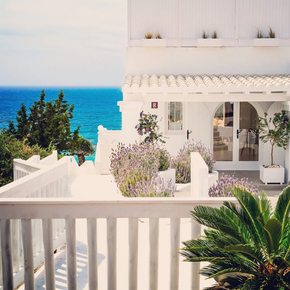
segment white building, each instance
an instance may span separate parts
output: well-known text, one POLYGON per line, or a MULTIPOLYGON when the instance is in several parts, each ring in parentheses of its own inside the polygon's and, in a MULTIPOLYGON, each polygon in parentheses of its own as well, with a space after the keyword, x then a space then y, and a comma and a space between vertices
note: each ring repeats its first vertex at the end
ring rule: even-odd
MULTIPOLYGON (((160 129, 168 139, 166 145, 171 153, 175 154, 187 140, 188 134, 190 139, 200 140, 212 149, 217 160, 216 168, 232 170, 258 170, 260 164, 268 164, 270 159, 269 146, 260 142, 257 133, 257 118, 266 112, 270 115, 283 109, 290 110, 290 0, 128 0, 128 46, 126 54, 126 74, 123 86, 123 101, 119 103, 122 114, 122 131, 113 132, 100 129, 96 163, 101 173, 107 173, 109 161, 108 157, 111 147, 122 141, 132 142, 138 138, 135 127, 141 111, 157 114, 160 120, 160 129), (144 39, 148 32, 153 34, 153 39, 144 39), (275 38, 269 38, 270 29, 275 34, 275 38), (259 31, 266 38, 256 38, 259 31), (156 39, 159 33, 163 39, 156 39)), ((276 150, 275 155, 275 162, 289 168, 289 151, 276 150)))

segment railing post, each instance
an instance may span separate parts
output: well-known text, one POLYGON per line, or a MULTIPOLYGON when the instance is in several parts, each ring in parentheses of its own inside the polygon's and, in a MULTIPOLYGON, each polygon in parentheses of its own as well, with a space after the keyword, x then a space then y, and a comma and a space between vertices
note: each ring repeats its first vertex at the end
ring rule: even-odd
POLYGON ((88 250, 89 271, 89 289, 92 290, 97 290, 98 288, 98 280, 97 259, 97 220, 93 218, 91 219, 87 219, 87 230, 88 250))
MULTIPOLYGON (((200 289, 200 273, 199 275, 200 267, 200 263, 192 263, 191 267, 192 269, 191 288, 192 290, 196 290, 200 289)), ((191 232, 192 239, 194 239, 198 238, 201 234, 201 227, 199 223, 192 219, 191 221, 192 225, 192 234, 191 232)))
POLYGON ((67 279, 68 285, 67 285, 69 290, 76 290, 77 288, 77 280, 76 259, 76 234, 75 223, 75 219, 66 219, 66 232, 67 252, 67 279))
POLYGON ((42 221, 43 233, 43 237, 45 264, 45 277, 46 285, 45 285, 47 290, 53 290, 55 289, 54 268, 54 258, 53 237, 53 231, 52 220, 50 219, 43 219, 42 221))
POLYGON ((116 218, 108 218, 107 221, 107 236, 108 256, 108 270, 107 274, 108 278, 108 290, 115 290, 116 288, 117 277, 116 264, 117 244, 116 236, 117 232, 117 223, 116 218))
POLYGON ((149 272, 149 276, 150 274, 149 280, 150 290, 157 290, 158 288, 158 269, 159 241, 159 219, 157 218, 150 218, 149 221, 149 233, 150 249, 149 268, 150 266, 149 272))
POLYGON ((129 290, 133 290, 137 289, 138 279, 138 219, 136 218, 129 218, 129 290))
POLYGON ((0 221, 1 225, 1 249, 2 255, 3 283, 3 289, 6 290, 10 290, 14 288, 13 285, 13 268, 12 264, 11 243, 11 233, 10 220, 2 220, 0 221))
POLYGON ((170 289, 173 290, 178 290, 179 288, 179 258, 180 238, 180 219, 176 218, 171 218, 171 225, 170 229, 171 241, 171 254, 170 275, 170 289))
POLYGON ((34 271, 33 256, 33 252, 32 231, 32 224, 30 219, 25 219, 21 221, 22 223, 22 239, 23 243, 24 259, 24 271, 25 289, 34 290, 34 271))

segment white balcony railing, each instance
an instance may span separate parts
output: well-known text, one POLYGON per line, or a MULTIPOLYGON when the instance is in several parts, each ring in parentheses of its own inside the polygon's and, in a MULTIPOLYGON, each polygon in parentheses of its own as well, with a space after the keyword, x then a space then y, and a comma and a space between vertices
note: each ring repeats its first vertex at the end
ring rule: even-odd
MULTIPOLYGON (((70 158, 66 157, 48 166, 44 166, 37 162, 29 160, 28 161, 18 160, 14 160, 14 175, 15 181, 0 188, 0 200, 7 198, 11 198, 12 203, 21 198, 29 199, 34 198, 52 198, 66 197, 70 196, 69 185, 69 176, 70 158)), ((16 287, 23 282, 23 276, 26 269, 24 265, 24 258, 26 249, 21 241, 21 236, 27 231, 21 224, 19 220, 10 220, 10 233, 1 232, 1 238, 4 235, 11 238, 11 245, 13 249, 12 258, 13 262, 14 283, 16 287)), ((42 226, 40 220, 34 219, 31 224, 31 228, 33 235, 32 242, 34 264, 36 268, 44 262, 44 251, 42 241, 42 226)), ((55 220, 52 233, 53 241, 53 249, 56 249, 64 244, 64 221, 55 220)), ((6 250, 5 244, 3 242, 0 250, 5 256, 6 250)), ((2 265, 0 262, 0 277, 2 273, 2 265)), ((2 222, 3 230, 5 226, 2 222)), ((2 264, 5 265, 4 259, 2 264)), ((4 288, 5 289, 13 289, 11 288, 4 288)), ((4 276, 6 275, 4 271, 4 276)), ((1 279, 0 280, 1 287, 1 279)))
MULTIPOLYGON (((138 239, 139 227, 138 218, 144 218, 149 219, 149 258, 149 272, 148 281, 150 290, 158 289, 160 274, 158 270, 160 245, 159 240, 159 219, 170 218, 170 236, 168 240, 171 249, 167 254, 170 259, 170 273, 167 277, 171 290, 179 289, 179 278, 180 258, 179 251, 181 246, 180 237, 181 220, 189 219, 192 208, 197 205, 220 206, 223 200, 222 198, 213 198, 201 200, 166 198, 141 199, 141 198, 124 199, 116 201, 83 201, 68 199, 51 199, 45 198, 31 199, 0 199, 1 244, 2 248, 3 276, 3 283, 4 289, 13 289, 13 257, 15 249, 12 247, 10 239, 12 234, 11 221, 17 219, 21 221, 25 276, 25 289, 34 289, 34 264, 33 229, 32 222, 36 219, 41 219, 43 236, 41 240, 44 248, 46 289, 55 289, 53 233, 53 222, 56 218, 65 220, 65 231, 67 250, 67 287, 71 290, 77 289, 76 244, 76 219, 86 219, 87 229, 88 261, 88 270, 89 289, 98 289, 97 240, 98 233, 96 225, 99 219, 106 219, 107 261, 107 289, 112 290, 118 289, 117 284, 117 245, 120 237, 117 233, 118 219, 127 219, 128 225, 128 235, 127 239, 129 246, 127 256, 129 268, 128 289, 132 290, 137 288, 139 278, 138 274, 138 257, 140 252, 145 250, 139 247, 140 240, 138 239)), ((200 267, 196 264, 191 264, 192 270, 188 272, 192 282, 187 289, 200 289, 199 275, 198 271, 200 267)), ((192 221, 191 231, 188 235, 188 239, 198 236, 200 232, 200 225, 192 221)), ((182 280, 187 278, 182 271, 182 280)))

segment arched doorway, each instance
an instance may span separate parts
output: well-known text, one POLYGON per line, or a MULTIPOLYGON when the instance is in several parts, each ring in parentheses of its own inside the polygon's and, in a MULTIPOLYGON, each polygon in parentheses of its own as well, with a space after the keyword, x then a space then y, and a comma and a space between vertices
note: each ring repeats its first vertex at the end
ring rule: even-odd
POLYGON ((254 170, 258 169, 259 163, 259 144, 258 121, 258 114, 253 105, 248 102, 225 102, 219 106, 215 113, 213 120, 213 149, 214 155, 217 161, 217 169, 227 170, 254 170))

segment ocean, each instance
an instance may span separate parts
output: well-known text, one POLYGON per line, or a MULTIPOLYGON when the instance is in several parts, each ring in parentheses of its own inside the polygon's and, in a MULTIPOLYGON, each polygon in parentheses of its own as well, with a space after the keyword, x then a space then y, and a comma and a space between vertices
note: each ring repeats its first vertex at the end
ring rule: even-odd
MULTIPOLYGON (((20 107, 21 103, 24 103, 28 109, 32 105, 34 101, 38 100, 42 89, 45 89, 46 95, 46 100, 56 99, 59 92, 63 90, 65 95, 65 99, 71 104, 74 104, 74 116, 71 122, 72 130, 80 126, 81 128, 80 132, 82 136, 91 141, 94 146, 98 143, 97 128, 100 124, 101 125, 110 130, 116 130, 121 129, 121 114, 117 105, 117 102, 122 100, 122 94, 121 89, 116 87, 100 88, 91 88, 63 87, 65 88, 55 87, 44 88, 36 87, 0 87, 0 128, 6 128, 10 120, 15 120, 16 114, 20 107)), ((93 159, 93 155, 91 157, 87 159, 93 159)))

